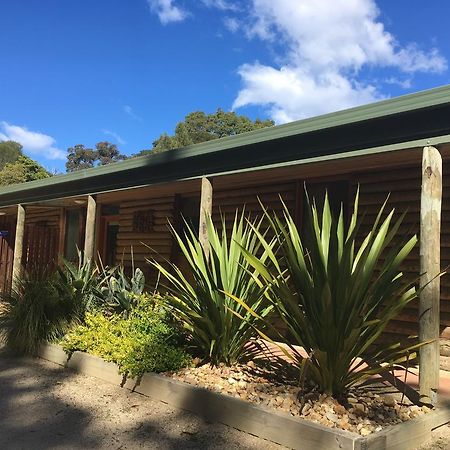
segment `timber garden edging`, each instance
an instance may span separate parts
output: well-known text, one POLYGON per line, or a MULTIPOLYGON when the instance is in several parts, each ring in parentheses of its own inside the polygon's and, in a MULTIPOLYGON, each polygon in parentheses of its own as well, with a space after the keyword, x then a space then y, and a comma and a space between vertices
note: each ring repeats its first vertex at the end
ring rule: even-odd
POLYGON ((230 396, 220 394, 157 374, 147 373, 137 379, 127 378, 120 374, 117 364, 105 361, 98 357, 81 352, 74 352, 70 358, 58 344, 43 344, 38 353, 39 357, 85 375, 89 375, 163 402, 175 407, 193 412, 208 420, 222 423, 240 430, 294 449, 311 450, 412 450, 430 439, 432 430, 450 421, 450 404, 442 405, 434 411, 420 417, 398 425, 392 426, 366 437, 342 430, 329 428, 306 420, 297 418, 240 400, 230 396))

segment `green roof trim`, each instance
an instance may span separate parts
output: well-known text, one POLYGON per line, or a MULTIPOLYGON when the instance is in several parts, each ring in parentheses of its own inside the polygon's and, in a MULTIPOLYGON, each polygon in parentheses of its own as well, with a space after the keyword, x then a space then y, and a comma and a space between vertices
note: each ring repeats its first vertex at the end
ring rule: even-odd
POLYGON ((42 200, 66 196, 86 194, 141 185, 178 180, 216 173, 253 169, 324 156, 360 150, 450 134, 450 85, 328 114, 194 145, 153 155, 135 158, 105 166, 88 169, 40 180, 0 188, 0 206, 36 201, 42 196, 42 200))

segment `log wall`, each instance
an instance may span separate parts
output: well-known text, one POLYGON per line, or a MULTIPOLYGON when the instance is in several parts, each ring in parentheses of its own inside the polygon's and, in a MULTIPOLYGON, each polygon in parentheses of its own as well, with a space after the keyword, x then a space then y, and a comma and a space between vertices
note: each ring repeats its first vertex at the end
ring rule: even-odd
POLYGON ((117 238, 117 244, 116 263, 123 263, 125 268, 130 272, 134 261, 134 265, 144 271, 147 281, 152 284, 156 281, 156 273, 146 261, 147 258, 153 258, 160 262, 164 262, 167 259, 171 259, 173 244, 172 236, 168 227, 168 223, 174 221, 175 196, 172 195, 155 198, 151 198, 144 200, 121 202, 120 207, 119 232, 117 238), (153 223, 150 231, 146 232, 138 232, 134 231, 133 223, 135 211, 153 211, 153 223))
MULTIPOLYGON (((379 171, 367 173, 354 174, 351 179, 353 193, 360 185, 360 215, 364 217, 361 232, 368 232, 379 208, 386 197, 390 194, 387 206, 387 212, 395 207, 396 212, 394 219, 402 213, 406 213, 400 233, 411 235, 415 233, 419 235, 420 215, 421 172, 420 166, 412 167, 388 171, 379 171)), ((441 269, 447 268, 450 264, 450 183, 448 179, 450 172, 450 160, 444 161, 443 176, 442 226, 441 239, 441 269)), ((397 319, 389 324, 386 335, 392 338, 408 335, 418 335, 419 302, 415 299, 400 315, 397 319)), ((441 278, 441 315, 440 319, 441 333, 450 325, 450 276, 446 275, 441 278)), ((403 273, 411 279, 416 279, 420 274, 419 244, 413 250, 402 266, 403 273)))
POLYGON ((294 180, 287 183, 253 186, 245 188, 234 188, 219 190, 213 192, 213 220, 216 224, 220 224, 221 214, 225 216, 227 227, 231 228, 235 214, 237 209, 240 212, 245 211, 250 219, 261 217, 262 213, 260 202, 270 211, 275 211, 280 214, 283 209, 281 198, 294 216, 296 209, 296 190, 297 184, 294 180))
MULTIPOLYGON (((360 198, 359 215, 362 222, 359 235, 359 243, 367 235, 383 202, 389 197, 383 218, 395 207, 394 222, 401 214, 406 213, 399 231, 399 237, 408 236, 419 233, 420 215, 421 168, 417 166, 403 169, 356 174, 351 177, 351 192, 355 192, 358 186, 360 187, 360 198)), ((389 324, 385 334, 386 338, 395 338, 406 335, 418 335, 418 300, 414 300, 397 319, 389 324)), ((417 278, 419 274, 419 246, 417 245, 403 264, 401 268, 405 276, 412 280, 417 278)))
POLYGON ((26 225, 34 225, 38 223, 45 224, 46 226, 55 227, 59 229, 61 217, 62 208, 44 208, 26 207, 26 225))

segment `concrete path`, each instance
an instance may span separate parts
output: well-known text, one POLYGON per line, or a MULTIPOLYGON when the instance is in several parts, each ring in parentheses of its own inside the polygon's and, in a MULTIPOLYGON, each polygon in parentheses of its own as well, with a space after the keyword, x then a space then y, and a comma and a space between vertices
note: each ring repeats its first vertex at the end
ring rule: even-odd
POLYGON ((220 424, 209 424, 193 414, 172 408, 167 405, 92 378, 76 374, 44 361, 30 358, 12 358, 0 352, 0 450, 79 449, 137 449, 141 448, 156 449, 281 449, 282 447, 220 424))

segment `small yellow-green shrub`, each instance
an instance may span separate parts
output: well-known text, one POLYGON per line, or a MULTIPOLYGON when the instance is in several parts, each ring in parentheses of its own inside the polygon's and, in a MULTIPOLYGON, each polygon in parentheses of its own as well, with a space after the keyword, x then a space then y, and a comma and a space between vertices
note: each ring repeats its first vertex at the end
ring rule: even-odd
POLYGON ((190 364, 191 358, 184 348, 183 336, 180 330, 173 324, 165 311, 159 307, 149 298, 141 296, 135 307, 126 318, 118 314, 107 316, 99 312, 86 313, 84 324, 76 325, 66 334, 61 343, 65 351, 70 354, 75 351, 82 351, 98 356, 107 361, 113 362, 119 365, 121 373, 136 377, 146 372, 154 372, 175 371, 190 364))

